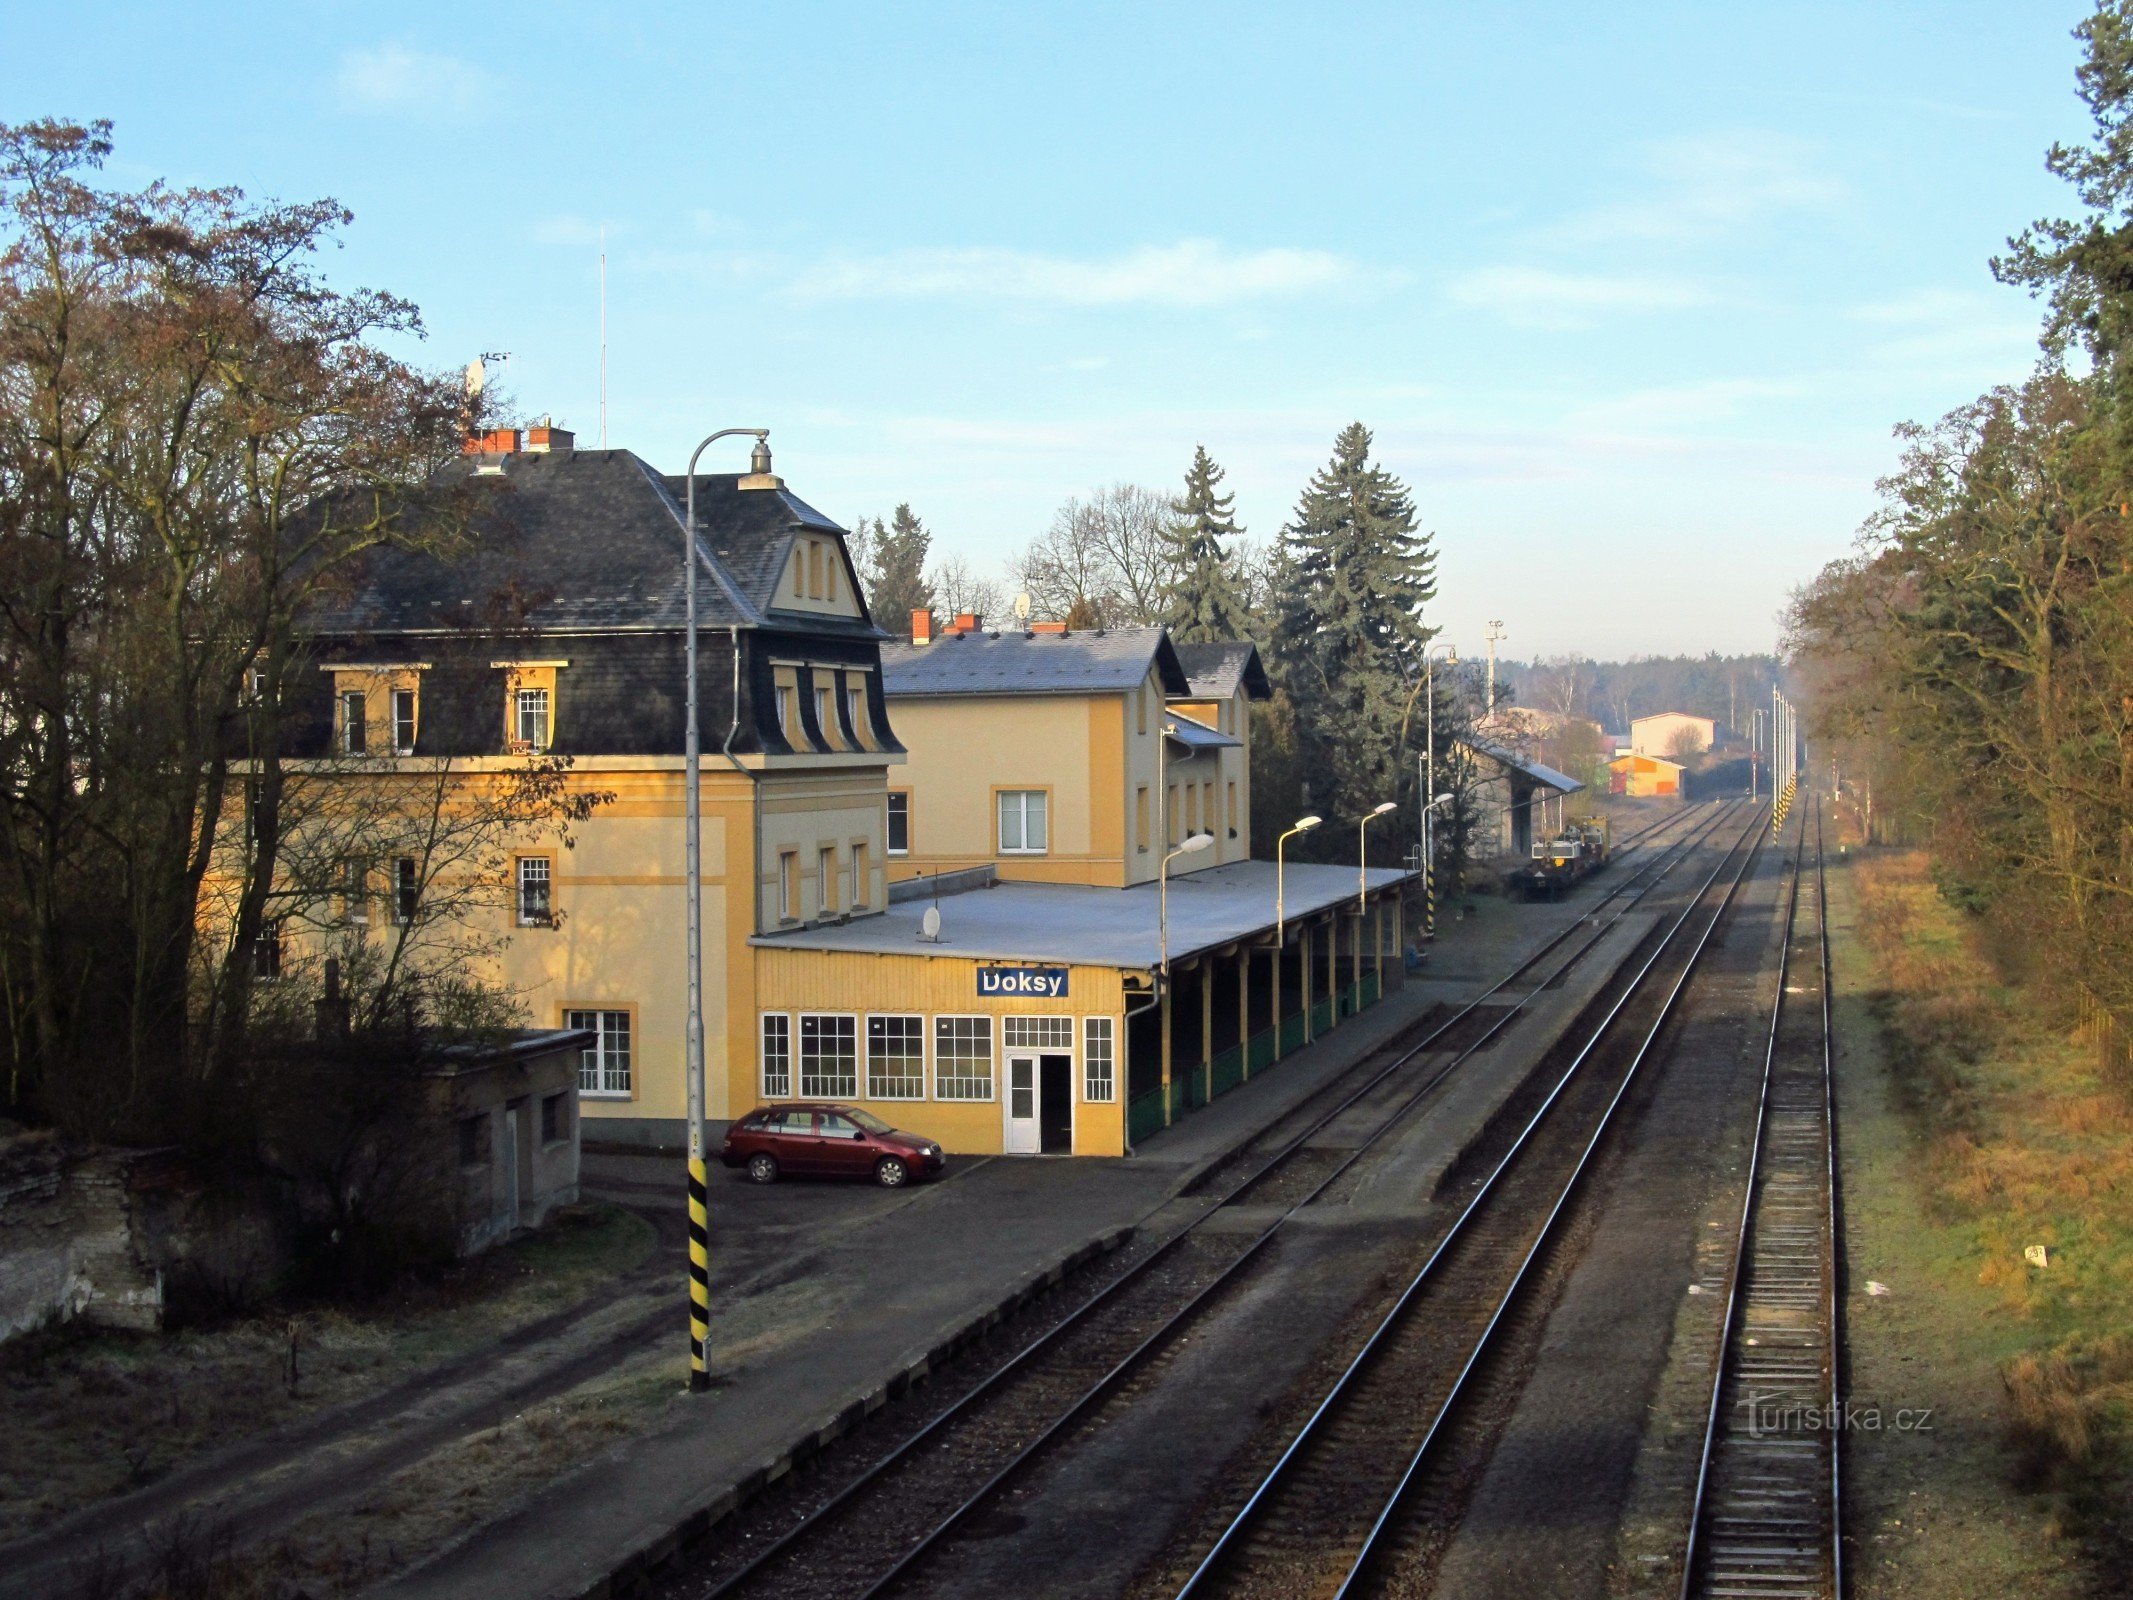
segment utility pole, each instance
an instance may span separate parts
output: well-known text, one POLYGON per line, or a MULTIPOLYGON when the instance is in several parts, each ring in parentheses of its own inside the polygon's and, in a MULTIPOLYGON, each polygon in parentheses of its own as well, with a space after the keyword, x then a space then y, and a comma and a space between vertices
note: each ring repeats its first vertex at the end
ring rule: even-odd
POLYGON ((1505 635, 1502 622, 1493 620, 1487 623, 1485 633, 1488 646, 1487 690, 1485 704, 1485 714, 1492 715, 1496 704, 1496 645, 1505 635))

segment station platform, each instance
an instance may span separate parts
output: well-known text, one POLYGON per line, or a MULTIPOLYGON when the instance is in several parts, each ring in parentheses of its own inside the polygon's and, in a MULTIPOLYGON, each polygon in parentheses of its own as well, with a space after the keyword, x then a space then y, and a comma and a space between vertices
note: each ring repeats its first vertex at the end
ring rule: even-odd
MULTIPOLYGON (((893 1193, 858 1184, 752 1184, 716 1168, 711 1187, 713 1392, 675 1403, 671 1422, 608 1450, 420 1567, 374 1592, 398 1600, 453 1600, 504 1593, 544 1600, 604 1595, 621 1587, 812 1449, 844 1432, 1030 1294, 1136 1232, 1165 1236, 1208 1203, 1183 1193, 1195 1178, 1434 1007, 1471 998, 1588 908, 1606 888, 1590 886, 1552 906, 1482 901, 1471 919, 1446 921, 1429 966, 1381 1002, 1118 1158, 965 1157, 938 1183, 893 1193)), ((671 1156, 592 1154, 585 1161, 586 1192, 637 1206, 681 1206, 682 1164, 671 1156)), ((684 1304, 677 1270, 673 1340, 677 1385, 684 1369, 684 1304)))

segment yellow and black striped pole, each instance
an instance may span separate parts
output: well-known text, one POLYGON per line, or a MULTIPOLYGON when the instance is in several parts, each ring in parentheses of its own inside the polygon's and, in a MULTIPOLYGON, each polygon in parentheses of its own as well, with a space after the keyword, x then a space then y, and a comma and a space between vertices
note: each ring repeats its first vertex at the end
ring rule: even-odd
POLYGON ((693 1146, 688 1161, 688 1219, 690 1351, 689 1391, 702 1392, 710 1388, 707 1345, 709 1326, 709 1252, 707 1168, 698 1139, 702 1128, 700 1123, 691 1130, 693 1146))

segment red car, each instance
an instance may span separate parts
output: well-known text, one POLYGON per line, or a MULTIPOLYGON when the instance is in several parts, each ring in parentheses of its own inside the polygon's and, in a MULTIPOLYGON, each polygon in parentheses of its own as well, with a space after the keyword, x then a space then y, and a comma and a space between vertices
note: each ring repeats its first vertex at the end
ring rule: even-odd
POLYGON ((753 1110, 730 1126, 720 1153, 727 1168, 745 1168, 752 1182, 774 1183, 782 1174, 869 1177, 885 1188, 901 1187, 913 1178, 934 1176, 946 1167, 939 1143, 894 1129, 868 1111, 836 1104, 782 1104, 753 1110))

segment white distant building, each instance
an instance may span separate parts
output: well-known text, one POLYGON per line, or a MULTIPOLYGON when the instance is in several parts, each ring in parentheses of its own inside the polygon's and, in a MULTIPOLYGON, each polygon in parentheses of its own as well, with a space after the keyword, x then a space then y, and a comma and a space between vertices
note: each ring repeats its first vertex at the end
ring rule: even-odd
POLYGON ((1634 719, 1631 724, 1630 754, 1672 760, 1710 750, 1717 740, 1718 726, 1714 719, 1676 712, 1670 712, 1634 719), (1693 743, 1689 742, 1685 735, 1693 736, 1693 743))

